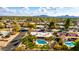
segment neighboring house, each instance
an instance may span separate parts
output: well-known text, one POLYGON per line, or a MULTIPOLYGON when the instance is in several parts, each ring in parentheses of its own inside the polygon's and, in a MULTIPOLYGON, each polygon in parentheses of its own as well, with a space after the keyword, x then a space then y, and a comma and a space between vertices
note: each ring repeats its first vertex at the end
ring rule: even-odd
POLYGON ((64 22, 59 22, 61 23, 55 23, 58 25, 63 26, 64 24, 64 22))
POLYGON ((36 25, 37 28, 44 28, 44 25, 36 25))
POLYGON ((78 26, 76 25, 74 26, 69 26, 69 28, 78 28, 78 26))
POLYGON ((0 32, 2 35, 2 37, 9 37, 10 35, 10 31, 0 31, 0 32))
POLYGON ((10 23, 6 23, 6 28, 13 28, 13 25, 10 23))
POLYGON ((49 37, 53 36, 52 33, 53 32, 31 32, 31 35, 33 35, 37 37, 49 37))
POLYGON ((59 26, 60 29, 64 28, 64 26, 59 26))
POLYGON ((42 22, 38 22, 35 24, 41 25, 45 25, 47 23, 42 22))

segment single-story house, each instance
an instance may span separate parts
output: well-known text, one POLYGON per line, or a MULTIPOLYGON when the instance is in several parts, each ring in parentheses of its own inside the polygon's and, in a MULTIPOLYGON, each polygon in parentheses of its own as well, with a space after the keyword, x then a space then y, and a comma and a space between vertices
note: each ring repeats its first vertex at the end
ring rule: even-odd
POLYGON ((44 25, 36 25, 37 28, 44 28, 44 25))
POLYGON ((2 35, 2 37, 9 37, 10 35, 10 31, 0 31, 0 32, 2 35))
POLYGON ((33 35, 37 37, 49 37, 53 36, 52 33, 53 32, 31 32, 31 35, 33 35))

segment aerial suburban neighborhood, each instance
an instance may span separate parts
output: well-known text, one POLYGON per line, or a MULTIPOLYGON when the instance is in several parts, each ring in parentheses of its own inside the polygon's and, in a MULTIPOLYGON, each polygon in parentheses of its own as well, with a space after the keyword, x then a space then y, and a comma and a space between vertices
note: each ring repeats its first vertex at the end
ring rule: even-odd
POLYGON ((79 51, 79 18, 66 18, 50 17, 42 17, 36 16, 38 17, 28 16, 29 17, 23 16, 1 16, 0 19, 0 50, 3 51, 79 51))

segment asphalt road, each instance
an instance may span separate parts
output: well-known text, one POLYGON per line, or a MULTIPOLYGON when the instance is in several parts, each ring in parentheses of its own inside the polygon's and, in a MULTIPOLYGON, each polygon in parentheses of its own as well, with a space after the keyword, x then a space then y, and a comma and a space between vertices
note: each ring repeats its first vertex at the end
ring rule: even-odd
POLYGON ((21 38, 25 35, 26 32, 20 32, 20 34, 13 39, 6 47, 2 48, 3 51, 13 51, 20 43, 21 38))

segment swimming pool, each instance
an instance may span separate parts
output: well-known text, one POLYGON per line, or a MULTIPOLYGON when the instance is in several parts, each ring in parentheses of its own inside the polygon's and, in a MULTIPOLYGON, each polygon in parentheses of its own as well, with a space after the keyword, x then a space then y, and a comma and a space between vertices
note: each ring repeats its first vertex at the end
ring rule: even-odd
POLYGON ((36 44, 43 45, 48 43, 46 40, 42 39, 37 39, 36 42, 36 44))
POLYGON ((69 47, 74 47, 75 46, 73 42, 69 41, 68 41, 64 43, 66 44, 64 45, 67 45, 69 47))

